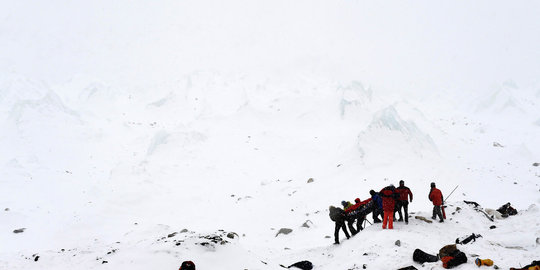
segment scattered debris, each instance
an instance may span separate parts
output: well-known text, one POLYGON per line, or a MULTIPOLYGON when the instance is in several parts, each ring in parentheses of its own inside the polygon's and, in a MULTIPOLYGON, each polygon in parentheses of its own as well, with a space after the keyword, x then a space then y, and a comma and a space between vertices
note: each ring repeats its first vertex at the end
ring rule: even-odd
POLYGON ((432 223, 433 221, 426 218, 422 216, 415 216, 415 219, 419 219, 428 223, 432 223))
POLYGON ((302 227, 310 228, 312 226, 308 225, 311 223, 312 224, 314 223, 309 220, 306 220, 302 225, 302 227))
POLYGON ((466 204, 473 205, 473 209, 479 212, 484 214, 489 220, 493 222, 494 220, 493 216, 488 215, 480 206, 478 203, 471 201, 464 201, 466 204))
POLYGON ((285 268, 289 268, 293 267, 304 270, 309 270, 313 269, 313 264, 309 261, 299 261, 301 262, 297 262, 287 267, 285 266, 280 264, 281 267, 285 268))
POLYGON ((483 237, 479 234, 474 234, 474 233, 469 236, 464 237, 460 238, 456 238, 455 243, 458 244, 467 244, 472 241, 475 242, 477 238, 483 237))
POLYGON ((19 228, 21 229, 17 229, 13 231, 13 233, 18 234, 18 233, 22 233, 27 229, 25 228, 19 228))
POLYGON ((281 228, 278 232, 275 237, 276 237, 280 234, 284 234, 287 235, 293 231, 292 229, 288 228, 281 228))
POLYGON ((511 206, 510 202, 509 202, 505 204, 498 209, 496 210, 503 215, 501 216, 505 218, 511 215, 517 215, 517 210, 511 206))
POLYGON ((426 262, 434 262, 438 261, 438 257, 434 255, 429 254, 419 249, 415 249, 415 250, 413 253, 413 261, 422 264, 426 262))
POLYGON ((406 266, 408 267, 404 267, 397 270, 416 270, 418 269, 413 266, 406 266))

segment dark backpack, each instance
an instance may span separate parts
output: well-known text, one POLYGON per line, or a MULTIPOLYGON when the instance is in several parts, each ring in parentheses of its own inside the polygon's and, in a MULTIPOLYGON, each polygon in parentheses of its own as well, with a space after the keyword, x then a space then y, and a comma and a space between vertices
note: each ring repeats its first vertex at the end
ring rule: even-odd
POLYGON ((181 265, 179 270, 196 270, 195 265, 192 261, 184 261, 181 265))
POLYGON ((295 263, 287 267, 289 268, 294 267, 304 270, 312 270, 313 268, 313 264, 309 261, 302 261, 295 263))
POLYGON ((416 249, 413 254, 413 261, 417 262, 421 264, 422 264, 426 262, 434 262, 438 261, 438 257, 427 253, 419 249, 416 249))
POLYGON ((329 211, 329 215, 331 220, 334 221, 342 220, 343 218, 344 211, 339 208, 333 207, 331 207, 329 211))

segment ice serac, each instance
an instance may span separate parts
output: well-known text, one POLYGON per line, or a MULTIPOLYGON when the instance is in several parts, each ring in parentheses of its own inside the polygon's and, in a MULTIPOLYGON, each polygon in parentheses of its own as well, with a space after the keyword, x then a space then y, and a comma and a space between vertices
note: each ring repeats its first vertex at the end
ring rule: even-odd
POLYGON ((414 122, 405 120, 400 116, 394 106, 389 106, 375 113, 371 122, 368 126, 358 137, 358 144, 360 149, 364 155, 364 159, 378 163, 383 163, 392 162, 392 160, 408 157, 412 155, 422 158, 429 156, 438 155, 437 147, 430 135, 427 134, 420 130, 414 122))
POLYGON ((338 87, 338 92, 341 94, 340 107, 341 118, 345 118, 345 115, 352 110, 358 109, 366 106, 372 99, 372 90, 368 88, 367 90, 362 83, 357 81, 352 81, 350 84, 343 86, 338 87))

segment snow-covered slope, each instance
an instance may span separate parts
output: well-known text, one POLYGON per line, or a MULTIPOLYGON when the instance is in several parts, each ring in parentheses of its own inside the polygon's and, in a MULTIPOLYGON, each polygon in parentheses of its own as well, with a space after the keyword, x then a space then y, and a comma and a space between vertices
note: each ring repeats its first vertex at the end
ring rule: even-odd
MULTIPOLYGON (((475 232, 484 235, 478 242, 462 248, 469 255, 492 258, 501 268, 530 262, 538 254, 540 189, 540 146, 540 86, 535 72, 539 70, 537 4, 490 2, 474 6, 464 3, 443 7, 427 2, 414 6, 377 4, 349 1, 272 1, 233 1, 161 2, 151 6, 141 1, 112 4, 100 1, 84 3, 10 3, 0 13, 0 140, 0 269, 174 269, 185 259, 195 260, 199 269, 277 269, 278 265, 308 259, 321 269, 383 269, 410 265, 415 247, 433 253, 456 238, 475 232), (382 231, 377 224, 339 246, 331 246, 334 225, 328 218, 328 206, 359 197, 366 200, 369 190, 397 183, 402 178, 416 196, 409 210, 423 216, 430 216, 429 183, 435 180, 446 197, 456 185, 460 185, 450 199, 451 219, 444 224, 428 224, 413 218, 408 226, 398 222, 394 231, 382 231), (509 201, 521 212, 518 216, 494 222, 498 229, 490 230, 492 223, 460 201, 471 200, 493 209, 509 201), (280 228, 291 228, 292 234, 278 234, 280 228), (492 20, 497 13, 505 20, 492 20), (27 228, 20 234, 12 231, 27 228)), ((430 264, 429 269, 441 269, 440 264, 430 264)))

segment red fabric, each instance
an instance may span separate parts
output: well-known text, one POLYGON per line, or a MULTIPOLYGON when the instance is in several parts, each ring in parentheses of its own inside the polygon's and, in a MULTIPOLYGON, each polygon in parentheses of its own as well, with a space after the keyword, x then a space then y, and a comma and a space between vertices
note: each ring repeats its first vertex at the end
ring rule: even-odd
POLYGON ((411 202, 413 198, 413 195, 409 188, 405 187, 399 187, 395 189, 397 190, 396 191, 399 195, 399 200, 403 201, 407 201, 410 199, 407 197, 410 197, 411 202))
POLYGON ((383 204, 383 210, 386 211, 394 211, 395 203, 395 201, 393 197, 391 196, 395 193, 391 190, 387 189, 383 189, 380 193, 382 198, 383 204))
POLYGON ((433 205, 437 205, 438 206, 442 205, 442 194, 440 190, 436 188, 433 188, 430 193, 429 195, 429 199, 433 202, 433 205))
POLYGON ((455 258, 450 256, 446 256, 442 258, 441 259, 442 263, 443 261, 443 267, 447 269, 448 267, 448 265, 447 265, 450 260, 454 259, 455 258))
POLYGON ((349 213, 357 209, 361 206, 367 204, 370 200, 371 202, 371 198, 368 199, 364 201, 359 202, 361 203, 357 203, 349 207, 344 211, 347 213, 349 213))
POLYGON ((393 209, 390 211, 384 211, 383 220, 382 228, 385 229, 388 222, 388 227, 389 229, 393 229, 393 209))

